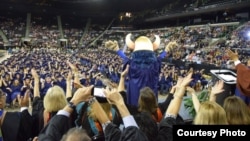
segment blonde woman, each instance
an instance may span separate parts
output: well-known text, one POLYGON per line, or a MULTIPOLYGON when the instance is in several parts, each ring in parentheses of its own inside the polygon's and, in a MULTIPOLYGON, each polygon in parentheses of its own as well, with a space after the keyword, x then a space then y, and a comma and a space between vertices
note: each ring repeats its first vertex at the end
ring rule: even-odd
MULTIPOLYGON (((39 85, 39 76, 35 70, 33 69, 32 68, 31 72, 34 79, 34 99, 32 105, 32 115, 34 119, 34 123, 33 134, 35 136, 37 136, 40 131, 46 126, 49 121, 58 111, 62 109, 67 105, 67 101, 64 90, 60 87, 58 86, 54 86, 48 89, 44 98, 43 100, 40 96, 39 85)), ((71 93, 72 92, 67 90, 67 93, 71 93)), ((69 74, 68 79, 72 77, 69 74)))
POLYGON ((43 101, 44 109, 43 115, 44 121, 44 127, 52 117, 60 110, 64 108, 67 104, 67 102, 64 90, 60 87, 58 86, 54 86, 50 88, 49 88, 45 96, 43 101))
POLYGON ((196 113, 196 115, 194 119, 193 124, 204 125, 224 125, 228 124, 225 110, 220 105, 215 102, 216 96, 218 94, 224 91, 223 86, 224 85, 223 81, 220 80, 216 82, 216 83, 212 88, 210 94, 209 100, 201 103, 197 97, 195 90, 189 87, 186 88, 186 89, 192 96, 192 98, 194 106, 196 113))
POLYGON ((242 99, 236 96, 230 96, 226 98, 223 104, 223 108, 224 108, 226 112, 227 118, 228 123, 232 125, 250 125, 250 109, 242 99))
POLYGON ((199 109, 195 116, 193 124, 198 125, 226 125, 228 124, 225 110, 220 105, 213 101, 206 101, 202 103, 201 103, 199 107, 199 109))

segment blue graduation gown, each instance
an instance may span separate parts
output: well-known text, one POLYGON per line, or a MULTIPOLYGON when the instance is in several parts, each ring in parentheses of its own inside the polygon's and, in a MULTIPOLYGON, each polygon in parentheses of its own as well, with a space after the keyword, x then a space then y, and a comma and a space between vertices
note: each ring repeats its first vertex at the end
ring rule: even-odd
MULTIPOLYGON (((140 93, 140 89, 144 87, 150 87, 154 92, 157 99, 158 97, 158 83, 161 66, 161 62, 162 56, 158 57, 156 57, 155 53, 152 51, 141 50, 143 51, 136 51, 132 53, 132 58, 130 59, 123 56, 122 52, 118 51, 118 55, 124 59, 124 70, 127 64, 131 65, 130 66, 129 68, 128 75, 129 79, 127 85, 127 102, 128 104, 138 106, 138 101, 140 93)), ((166 51, 165 54, 163 55, 166 55, 166 51)))

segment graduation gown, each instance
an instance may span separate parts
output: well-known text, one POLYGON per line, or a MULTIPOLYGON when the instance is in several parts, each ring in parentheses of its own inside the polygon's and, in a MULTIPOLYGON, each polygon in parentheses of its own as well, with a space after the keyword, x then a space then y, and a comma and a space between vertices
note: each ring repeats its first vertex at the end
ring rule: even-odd
POLYGON ((163 119, 160 123, 159 127, 159 131, 158 136, 156 141, 173 141, 173 125, 176 125, 177 123, 175 119, 173 118, 168 117, 168 118, 163 119))
MULTIPOLYGON (((154 92, 156 97, 158 97, 158 83, 161 66, 161 58, 156 56, 154 52, 150 51, 142 50, 144 51, 136 51, 132 53, 132 59, 130 59, 126 58, 124 64, 124 70, 127 65, 130 65, 129 69, 128 74, 129 79, 127 85, 127 95, 128 93, 127 102, 128 104, 138 106, 138 101, 140 93, 140 89, 147 86, 151 88, 154 92)), ((120 53, 122 52, 118 52, 118 54, 122 57, 120 53)))
POLYGON ((237 88, 241 93, 242 94, 248 97, 250 97, 250 74, 249 76, 250 72, 250 69, 241 63, 240 62, 237 66, 236 64, 237 76, 237 82, 236 84, 237 88))
POLYGON ((6 114, 3 123, 1 127, 3 138, 4 141, 26 141, 31 138, 32 138, 32 118, 28 111, 29 110, 25 110, 21 112, 6 112, 6 114))
POLYGON ((122 131, 114 124, 110 123, 105 129, 105 141, 148 141, 148 139, 146 135, 141 131, 140 132, 139 128, 132 126, 126 128, 122 131))
POLYGON ((249 106, 250 106, 250 74, 249 76, 250 72, 250 69, 241 63, 240 62, 237 66, 236 64, 237 76, 237 80, 236 84, 235 95, 239 97, 249 106))
POLYGON ((69 117, 62 115, 56 115, 50 120, 49 124, 48 124, 43 128, 38 137, 38 140, 45 141, 60 141, 63 135, 71 128, 70 119, 69 117))

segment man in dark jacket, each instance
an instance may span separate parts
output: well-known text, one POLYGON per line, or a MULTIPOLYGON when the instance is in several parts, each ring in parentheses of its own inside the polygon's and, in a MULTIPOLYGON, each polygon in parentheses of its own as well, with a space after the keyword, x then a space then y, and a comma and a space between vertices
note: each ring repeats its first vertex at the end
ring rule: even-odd
POLYGON ((19 104, 21 107, 21 112, 6 112, 3 108, 5 104, 6 96, 1 90, 0 92, 0 100, 1 116, 0 114, 1 123, 2 139, 5 141, 26 141, 31 138, 32 138, 32 118, 29 112, 28 113, 29 98, 29 94, 27 91, 24 96, 22 96, 18 95, 18 98, 19 104))

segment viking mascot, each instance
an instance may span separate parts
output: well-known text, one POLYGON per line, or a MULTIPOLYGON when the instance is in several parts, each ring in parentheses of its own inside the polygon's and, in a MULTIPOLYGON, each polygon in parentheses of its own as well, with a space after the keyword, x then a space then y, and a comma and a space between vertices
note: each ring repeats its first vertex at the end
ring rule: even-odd
POLYGON ((124 65, 124 70, 128 64, 129 66, 127 88, 126 87, 127 97, 127 103, 131 105, 138 106, 138 100, 140 93, 140 89, 144 87, 150 87, 154 92, 157 99, 158 97, 158 84, 159 76, 161 69, 161 61, 166 55, 173 47, 177 46, 177 42, 171 42, 167 45, 162 53, 158 56, 157 56, 155 52, 158 48, 160 44, 160 37, 157 35, 155 35, 155 42, 154 40, 153 44, 149 38, 145 36, 141 36, 137 38, 134 42, 131 39, 132 34, 128 34, 125 41, 128 48, 132 50, 131 56, 127 57, 119 48, 117 41, 108 41, 105 43, 105 47, 106 47, 117 52, 118 55, 123 59, 124 65))

